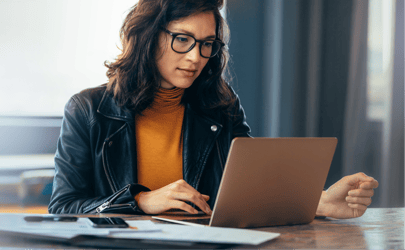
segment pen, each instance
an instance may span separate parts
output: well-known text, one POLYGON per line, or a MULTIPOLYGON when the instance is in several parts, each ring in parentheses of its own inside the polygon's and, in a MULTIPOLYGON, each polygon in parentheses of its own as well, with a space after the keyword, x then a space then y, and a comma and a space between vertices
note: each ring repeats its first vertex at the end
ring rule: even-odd
POLYGON ((27 216, 23 218, 25 219, 24 220, 28 222, 37 222, 48 221, 67 222, 75 222, 77 221, 77 217, 67 216, 27 216))
POLYGON ((109 235, 117 234, 122 233, 143 233, 155 232, 159 232, 163 231, 159 228, 148 229, 140 230, 138 228, 134 227, 131 227, 125 230, 109 230, 109 235))

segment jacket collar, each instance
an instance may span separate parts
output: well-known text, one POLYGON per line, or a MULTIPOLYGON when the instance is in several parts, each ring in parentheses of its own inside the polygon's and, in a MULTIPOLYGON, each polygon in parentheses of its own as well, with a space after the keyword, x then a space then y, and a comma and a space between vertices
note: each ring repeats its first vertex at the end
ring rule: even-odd
MULTIPOLYGON (((134 122, 135 118, 133 112, 123 107, 118 106, 115 100, 113 99, 113 95, 106 90, 105 90, 102 98, 98 107, 97 112, 111 119, 120 120, 128 122, 134 122)), ((197 112, 190 104, 186 104, 185 107, 186 112, 190 109, 190 116, 194 117, 197 116, 201 117, 204 121, 208 124, 216 125, 218 128, 222 127, 220 118, 217 113, 210 114, 209 117, 200 113, 202 112, 197 112)))
POLYGON ((112 94, 105 90, 105 91, 98 107, 97 112, 105 116, 106 117, 117 120, 120 120, 128 122, 134 122, 134 117, 133 113, 129 110, 125 108, 118 106, 116 102, 113 98, 112 94))

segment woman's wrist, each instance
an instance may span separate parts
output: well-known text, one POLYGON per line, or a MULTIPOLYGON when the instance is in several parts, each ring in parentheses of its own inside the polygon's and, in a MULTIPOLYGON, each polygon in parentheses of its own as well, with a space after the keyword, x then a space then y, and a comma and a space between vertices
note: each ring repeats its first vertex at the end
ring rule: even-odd
POLYGON ((139 201, 141 194, 145 193, 142 191, 140 192, 137 194, 136 194, 134 198, 136 202, 138 205, 139 208, 139 201))
POLYGON ((326 191, 322 191, 322 192, 318 206, 316 212, 316 217, 326 217, 327 215, 326 206, 324 202, 326 198, 326 191))

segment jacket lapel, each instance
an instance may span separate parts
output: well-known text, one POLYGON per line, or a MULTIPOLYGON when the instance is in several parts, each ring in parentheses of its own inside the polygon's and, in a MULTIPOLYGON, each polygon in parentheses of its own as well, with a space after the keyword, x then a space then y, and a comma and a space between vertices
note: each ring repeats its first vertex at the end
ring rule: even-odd
POLYGON ((199 181, 204 170, 207 159, 215 144, 215 142, 222 129, 222 125, 220 123, 209 118, 198 114, 191 108, 190 104, 186 104, 183 125, 183 176, 184 180, 196 189, 198 188, 199 181))
POLYGON ((134 122, 134 116, 131 111, 128 110, 124 108, 118 106, 114 99, 112 98, 112 94, 111 94, 106 91, 105 91, 101 101, 97 110, 97 112, 107 117, 112 119, 125 121, 128 122, 134 122))
POLYGON ((103 131, 104 137, 101 156, 102 157, 103 167, 112 190, 115 192, 124 186, 130 183, 135 183, 137 178, 136 163, 136 158, 134 152, 136 152, 135 131, 135 119, 133 114, 128 110, 118 106, 110 94, 106 90, 98 107, 97 112, 112 120, 106 122, 103 131))

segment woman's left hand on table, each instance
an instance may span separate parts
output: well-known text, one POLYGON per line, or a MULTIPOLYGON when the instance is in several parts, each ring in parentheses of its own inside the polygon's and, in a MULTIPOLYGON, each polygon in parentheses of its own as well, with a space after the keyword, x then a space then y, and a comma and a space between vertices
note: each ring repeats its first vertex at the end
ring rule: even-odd
POLYGON ((341 219, 354 218, 362 216, 365 212, 367 208, 371 203, 371 198, 374 194, 374 189, 378 187, 378 182, 374 178, 362 173, 357 173, 357 174, 346 176, 331 186, 327 191, 323 191, 318 207, 317 214, 319 216, 326 216, 341 219))

